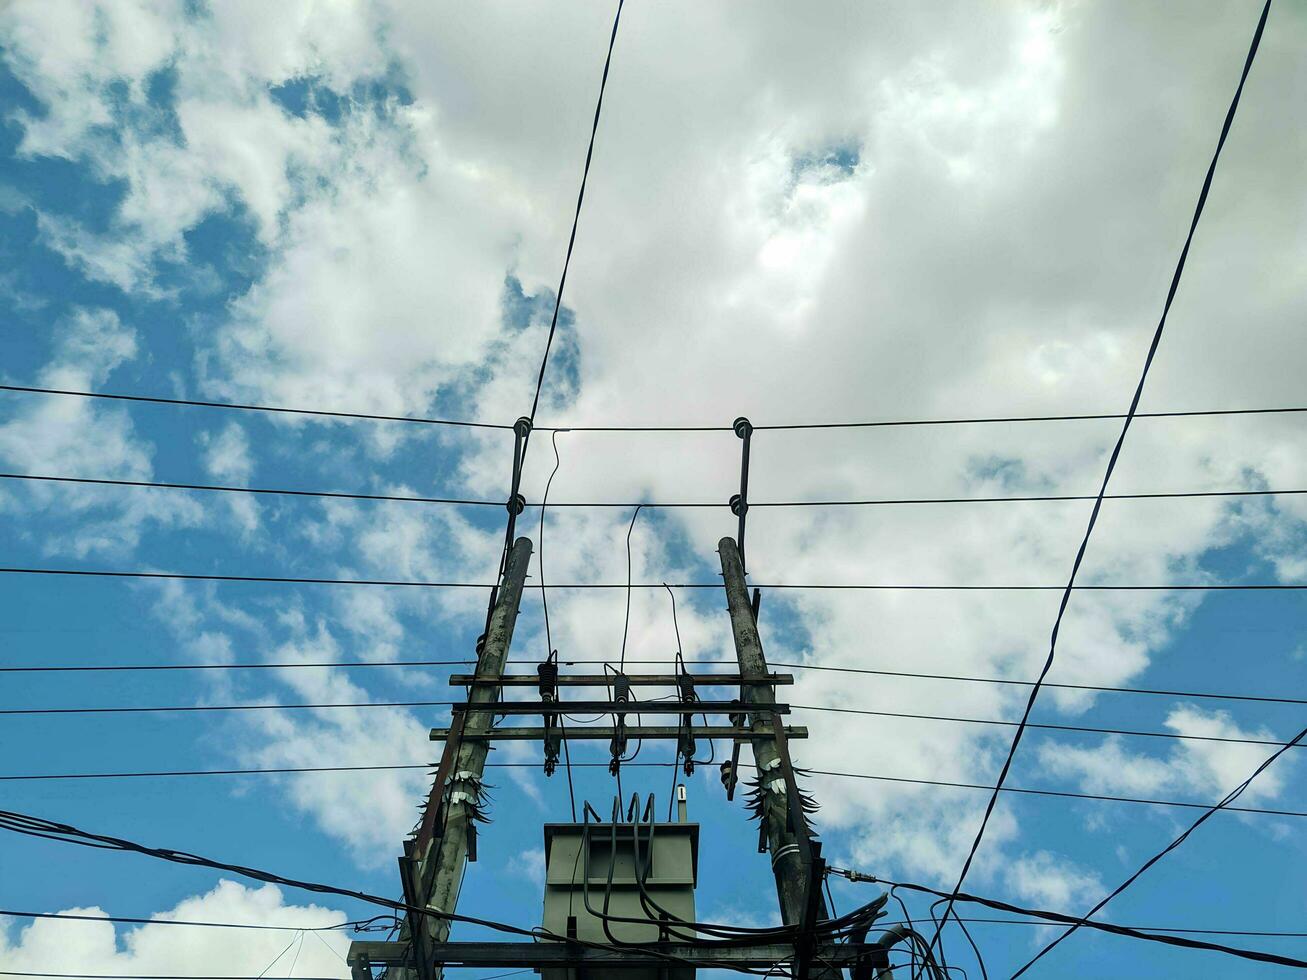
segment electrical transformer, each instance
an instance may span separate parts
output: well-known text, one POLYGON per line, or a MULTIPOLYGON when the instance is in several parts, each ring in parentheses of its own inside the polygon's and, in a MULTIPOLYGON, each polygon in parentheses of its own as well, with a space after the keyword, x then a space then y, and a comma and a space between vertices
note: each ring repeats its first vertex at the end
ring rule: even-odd
MULTIPOLYGON (((551 934, 599 944, 682 942, 694 939, 695 908, 699 825, 685 821, 684 787, 680 787, 679 821, 655 822, 649 807, 644 820, 546 824, 543 830, 546 868, 543 927, 551 934)), ((695 969, 670 962, 666 968, 610 967, 584 969, 587 980, 601 980, 609 976, 623 980, 694 980, 695 969)), ((543 980, 574 980, 575 969, 541 969, 543 980)))

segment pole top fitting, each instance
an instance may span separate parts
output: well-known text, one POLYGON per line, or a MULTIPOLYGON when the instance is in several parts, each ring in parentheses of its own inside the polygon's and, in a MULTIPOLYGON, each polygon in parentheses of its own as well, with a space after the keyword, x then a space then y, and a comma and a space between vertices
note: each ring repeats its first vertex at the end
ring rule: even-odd
POLYGON ((517 436, 524 438, 530 433, 533 427, 533 423, 529 417, 523 416, 517 419, 513 426, 513 430, 517 436))
POLYGON ((752 433, 754 427, 746 417, 742 416, 735 419, 732 426, 733 430, 738 437, 742 439, 748 438, 752 433))
POLYGON ((526 503, 524 496, 520 493, 516 493, 506 504, 506 508, 509 513, 514 516, 520 515, 524 510, 526 503))
POLYGON ((744 502, 740 494, 733 494, 728 501, 730 509, 735 516, 741 516, 748 508, 748 504, 744 502))
POLYGON ((484 633, 477 637, 475 645, 475 651, 478 657, 483 653, 487 637, 484 633))

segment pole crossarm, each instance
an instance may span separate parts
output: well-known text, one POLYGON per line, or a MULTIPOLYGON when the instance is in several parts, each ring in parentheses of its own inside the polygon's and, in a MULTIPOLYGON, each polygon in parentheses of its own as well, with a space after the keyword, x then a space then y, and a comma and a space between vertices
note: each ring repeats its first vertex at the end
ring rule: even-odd
MULTIPOLYGON (((491 704, 455 704, 451 710, 472 715, 541 715, 556 716, 571 713, 602 714, 643 714, 647 715, 670 714, 688 715, 709 714, 741 714, 746 707, 737 701, 615 701, 583 700, 581 701, 502 702, 491 704)), ((791 708, 787 703, 768 706, 768 714, 788 714, 791 708)))
MULTIPOLYGON (((462 733, 463 742, 478 740, 540 741, 545 738, 547 729, 535 726, 499 727, 489 734, 462 733)), ((701 725, 694 728, 694 734, 699 737, 748 740, 762 735, 771 738, 771 727, 752 728, 730 725, 701 725)), ((556 733, 552 729, 548 732, 573 741, 610 739, 618 733, 618 727, 610 725, 587 725, 568 728, 556 733)), ((627 737, 649 740, 678 738, 685 730, 678 726, 628 725, 620 729, 627 737)), ((784 726, 786 737, 792 739, 805 739, 809 736, 807 726, 784 726)), ((430 741, 443 741, 451 737, 451 728, 433 728, 430 733, 430 741)))
MULTIPOLYGON (((560 942, 517 943, 511 942, 452 942, 433 945, 431 954, 435 962, 451 967, 518 967, 525 968, 622 966, 632 968, 667 967, 670 959, 689 962, 704 969, 715 966, 769 968, 781 963, 794 961, 798 952, 793 944, 780 943, 718 947, 684 943, 650 943, 639 948, 621 947, 597 948, 560 942)), ((409 962, 410 951, 407 943, 391 941, 358 941, 351 946, 348 963, 358 977, 370 976, 359 969, 373 966, 403 966, 409 962)), ((818 943, 814 955, 833 966, 851 966, 884 951, 879 945, 861 943, 818 943)))
MULTIPOLYGON (((706 687, 748 685, 794 685, 793 674, 772 673, 756 678, 743 676, 737 673, 713 673, 709 674, 690 674, 696 685, 706 687)), ((597 687, 611 687, 613 683, 613 674, 560 674, 556 682, 558 686, 597 687)), ((632 686, 675 687, 681 679, 681 675, 670 673, 655 673, 651 674, 625 674, 626 681, 632 686)), ((515 674, 501 676, 495 683, 502 687, 534 687, 540 682, 537 674, 515 674)), ((454 674, 449 677, 449 685, 459 687, 467 687, 479 682, 473 674, 454 674)))

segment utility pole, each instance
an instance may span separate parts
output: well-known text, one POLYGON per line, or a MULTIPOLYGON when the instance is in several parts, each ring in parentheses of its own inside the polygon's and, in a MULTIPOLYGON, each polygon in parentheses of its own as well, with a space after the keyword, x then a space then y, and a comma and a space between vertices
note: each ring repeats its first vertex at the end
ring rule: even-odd
MULTIPOLYGON (((450 914, 456 910, 464 868, 470 852, 475 860, 475 816, 481 797, 482 780, 494 714, 489 710, 456 709, 432 791, 410 855, 402 861, 406 873, 412 874, 412 893, 423 907, 450 914)), ((506 665, 532 549, 531 540, 521 536, 513 544, 486 634, 478 652, 477 666, 468 697, 467 705, 493 705, 500 697, 499 681, 506 665)), ((424 915, 419 923, 408 919, 409 935, 416 939, 414 949, 417 971, 403 970, 402 980, 438 978, 443 972, 426 954, 449 937, 450 921, 424 915)))
MULTIPOLYGON (((763 825, 771 857, 782 918, 786 925, 811 926, 830 917, 820 890, 819 869, 821 863, 803 817, 803 804, 797 793, 784 735, 769 710, 775 703, 774 687, 764 683, 741 684, 741 701, 760 710, 750 712, 751 743, 759 777, 763 825)), ((766 679, 769 674, 737 542, 727 536, 719 541, 719 553, 741 679, 756 681, 766 679)), ((820 969, 814 972, 819 976, 835 976, 838 971, 820 969)))

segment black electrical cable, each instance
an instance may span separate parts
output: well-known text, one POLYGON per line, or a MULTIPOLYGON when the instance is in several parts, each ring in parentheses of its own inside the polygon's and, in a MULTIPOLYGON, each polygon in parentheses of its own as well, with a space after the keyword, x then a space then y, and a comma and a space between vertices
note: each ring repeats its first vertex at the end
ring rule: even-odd
MULTIPOLYGON (((49 773, 0 775, 0 782, 152 778, 189 778, 194 777, 291 774, 409 770, 430 770, 430 763, 415 764, 248 768, 226 769, 129 771, 98 773, 49 773)), ((1118 796, 1006 786, 1001 792, 1020 795, 1189 809, 1209 809, 1209 803, 1118 796)), ((859 779, 946 788, 989 791, 992 787, 986 784, 913 778, 867 773, 814 769, 809 774, 841 778, 859 779)), ((1224 811, 1284 817, 1307 817, 1307 811, 1226 806, 1224 811)), ((535 768, 537 763, 487 763, 486 768, 535 768)), ((661 768, 667 763, 653 762, 623 762, 624 767, 661 768)), ((607 768, 607 762, 575 762, 573 768, 607 768)), ((753 768, 742 763, 740 768, 753 768)))
MULTIPOLYGON (((1014 734, 1011 745, 984 811, 981 822, 953 890, 961 889, 983 838, 1003 784, 1006 779, 1021 741, 1025 725, 1031 715, 1043 681, 1053 666, 1060 627, 1102 506, 1102 502, 1142 396, 1148 375, 1163 336, 1168 316, 1179 286, 1193 239, 1204 209, 1221 153, 1232 126, 1244 87, 1257 53, 1272 2, 1266 0, 1253 35, 1240 78, 1226 114, 1214 152, 1209 163, 1184 243, 1175 268, 1158 323, 1152 337, 1141 372, 1120 432, 1112 451, 1068 579, 1051 632, 1048 655, 1028 699, 1021 723, 1014 734)), ((942 916, 942 922, 946 923, 954 905, 950 899, 942 916)), ((932 948, 939 936, 938 928, 931 942, 932 948)))
POLYGON ((338 924, 323 926, 281 926, 262 924, 169 919, 66 913, 57 913, 0 909, 1 917, 83 921, 97 923, 107 922, 136 925, 186 926, 190 927, 302 932, 335 931, 352 928, 356 931, 368 931, 377 919, 391 917, 376 917, 366 920, 347 920, 338 924))
MULTIPOLYGON (((455 660, 384 660, 374 661, 163 664, 53 665, 48 664, 0 666, 0 673, 127 671, 250 670, 271 669, 331 668, 348 669, 383 667, 423 667, 472 665, 473 659, 455 660)), ((1182 699, 1205 699, 1298 705, 1307 705, 1307 699, 1259 695, 1046 682, 1043 688, 1158 696, 1182 699)), ((1000 685, 1031 687, 1035 682, 1015 679, 840 666, 771 661, 772 667, 800 670, 1000 685)), ((689 667, 709 665, 734 665, 736 661, 696 661, 685 661, 689 667)), ((603 662, 572 659, 563 662, 569 665, 603 662)), ((696 677, 711 685, 714 675, 707 674, 696 677)), ((658 663, 662 661, 632 661, 632 663, 658 663)))
MULTIPOLYGON (((130 852, 172 863, 227 872, 256 880, 322 894, 331 894, 354 899, 414 916, 427 916, 450 922, 461 922, 538 941, 542 939, 571 942, 587 948, 606 949, 603 944, 561 936, 539 927, 528 929, 493 920, 417 906, 364 892, 323 883, 285 877, 256 868, 231 864, 174 849, 150 847, 127 839, 98 834, 35 816, 12 811, 0 810, 0 829, 25 836, 35 837, 95 848, 130 852)), ((693 965, 692 961, 651 949, 650 954, 671 962, 693 965)), ((733 969, 729 964, 722 964, 724 968, 733 969)))
MULTIPOLYGON (((61 484, 282 496, 419 504, 503 508, 505 502, 482 499, 262 487, 242 487, 226 485, 12 473, 0 473, 0 479, 61 484)), ((1017 495, 954 497, 878 498, 819 500, 748 501, 750 508, 798 508, 1056 502, 1095 501, 1096 495, 1063 494, 1059 495, 1017 495)), ((1103 500, 1130 500, 1291 496, 1307 494, 1307 489, 1258 489, 1144 492, 1105 495, 1103 500)), ((653 501, 642 504, 649 509, 719 509, 729 506, 721 501, 653 501)), ((634 503, 617 501, 565 501, 552 504, 555 508, 588 509, 629 509, 634 503)), ((524 507, 545 507, 527 502, 524 507)), ((551 434, 572 430, 552 429, 551 434)))
POLYGON ((1292 746, 1300 744, 1302 739, 1307 738, 1307 728, 1303 728, 1292 741, 1264 760, 1253 773, 1227 794, 1215 805, 1204 812, 1187 828, 1160 851, 1144 862, 1141 866, 1062 933, 1048 943, 1026 963, 1013 974, 1010 980, 1014 980, 1026 972, 1034 964, 1064 940, 1071 936, 1080 926, 1128 888, 1145 873, 1169 853, 1184 844, 1190 835, 1219 810, 1224 809, 1246 791, 1253 781, 1292 746))
MULTIPOLYGON (((497 587, 493 583, 347 578, 329 578, 166 572, 135 570, 99 570, 37 567, 0 567, 0 574, 79 576, 85 577, 349 586, 413 587, 483 590, 497 587)), ((921 591, 944 592, 1065 592, 1065 585, 1014 584, 836 583, 757 583, 756 588, 797 591, 921 591)), ((1111 584, 1075 585, 1071 591, 1106 592, 1292 592, 1307 590, 1307 584, 1259 583, 1220 584, 1169 584, 1161 585, 1111 584)), ((551 585, 555 590, 604 591, 635 589, 656 589, 668 587, 668 582, 649 583, 572 583, 551 585)), ((716 590, 721 588, 721 582, 670 583, 674 589, 716 590)), ((526 583, 524 589, 540 588, 539 584, 526 583)))
POLYGON ((626 602, 619 668, 624 670, 626 649, 629 627, 630 609, 632 585, 632 564, 631 541, 632 532, 641 509, 643 505, 637 505, 634 509, 626 536, 627 579, 626 588, 626 602))
MULTIPOLYGON (((1130 729, 1028 722, 1024 726, 1029 729, 1179 740, 1254 745, 1286 746, 1285 742, 1273 739, 1242 738, 1130 729)), ((814 705, 790 704, 793 709, 904 719, 980 725, 996 727, 1016 727, 1022 723, 1016 721, 950 716, 814 705)))
MULTIPOLYGON (((114 393, 15 385, 0 385, 0 391, 192 407, 274 413, 360 420, 441 425, 511 431, 513 424, 301 408, 173 398, 127 393, 114 393)), ((1001 424, 1121 420, 1126 416, 1119 413, 1077 413, 1079 414, 935 418, 754 424, 754 429, 771 431, 990 424, 1001 424)), ((536 431, 619 432, 733 432, 732 425, 587 425, 565 424, 556 426, 534 425, 536 431)), ((1186 418, 1305 413, 1307 407, 1280 406, 1258 408, 1136 412, 1134 419, 1186 418)))
POLYGON ((537 563, 539 571, 542 609, 546 636, 546 655, 551 657, 554 650, 552 643, 548 607, 543 548, 545 520, 549 494, 553 480, 562 464, 557 444, 557 430, 551 434, 551 443, 555 457, 555 465, 547 480, 541 504, 538 527, 538 540, 537 563))
POLYGON ((581 180, 570 233, 544 352, 539 371, 529 419, 534 424, 538 408, 549 356, 558 323, 567 277, 574 248, 602 110, 603 100, 609 75, 613 51, 623 6, 623 0, 618 0, 603 68, 581 180))
MULTIPOLYGON (((1085 928, 1133 939, 1172 946, 1220 953, 1244 959, 1303 969, 1307 967, 1307 960, 1286 956, 1268 951, 1234 947, 1191 938, 1175 934, 1154 932, 1096 920, 1080 922, 1085 928)), ((948 900, 980 905, 998 911, 1040 919, 1047 923, 1073 924, 1081 921, 1077 917, 1061 913, 1024 907, 994 899, 961 892, 951 893, 916 883, 898 881, 867 874, 851 873, 844 869, 832 868, 832 873, 848 876, 855 875, 851 880, 890 885, 948 900)))
MULTIPOLYGON (((203 705, 172 705, 0 708, 0 717, 95 714, 203 713, 238 711, 260 711, 393 708, 452 707, 463 702, 435 700, 431 701, 397 701, 296 703, 292 704, 270 703, 203 705)), ((1233 744, 1284 746, 1284 742, 1272 739, 1243 738, 1142 730, 1029 722, 1027 728, 1041 730, 1233 744)), ((791 704, 794 709, 892 718, 1001 727, 1016 727, 1020 722, 1014 721, 837 707, 833 706, 791 704)))

